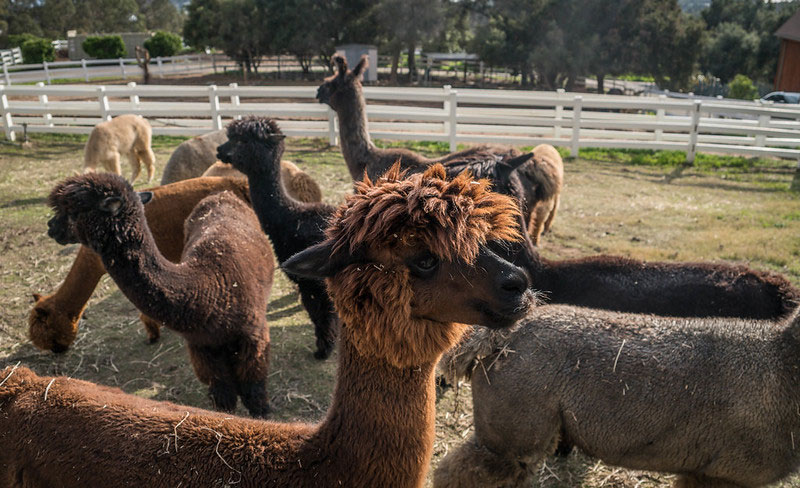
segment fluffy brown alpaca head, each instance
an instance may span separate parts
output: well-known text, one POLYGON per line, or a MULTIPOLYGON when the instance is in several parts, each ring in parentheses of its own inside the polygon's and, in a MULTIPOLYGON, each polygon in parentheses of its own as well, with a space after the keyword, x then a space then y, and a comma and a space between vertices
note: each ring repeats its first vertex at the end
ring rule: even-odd
POLYGON ((230 164, 236 169, 246 175, 256 175, 278 167, 285 148, 285 137, 275 121, 266 117, 254 116, 248 116, 241 119, 232 121, 227 128, 228 141, 217 147, 217 158, 225 163, 230 164))
POLYGON ((352 71, 348 70, 347 62, 344 57, 340 55, 335 55, 332 62, 336 65, 337 73, 325 79, 323 83, 318 89, 316 97, 320 103, 324 103, 330 106, 335 110, 346 106, 346 102, 360 95, 362 89, 361 78, 368 65, 367 55, 362 56, 359 62, 352 71))
POLYGON ((342 334, 347 336, 361 355, 379 357, 400 368, 433 361, 459 339, 465 328, 464 323, 495 327, 508 327, 525 314, 532 302, 525 272, 491 252, 487 245, 489 241, 519 240, 517 207, 511 198, 490 191, 488 180, 475 181, 465 172, 448 182, 443 166, 435 165, 423 173, 404 178, 396 164, 385 176, 374 182, 367 179, 355 185, 355 191, 336 212, 327 231, 325 241, 298 254, 283 265, 289 272, 311 277, 326 277, 329 292, 344 323, 342 334))
POLYGON ((54 215, 48 222, 48 235, 60 244, 80 243, 86 245, 102 256, 106 250, 119 247, 119 236, 124 233, 141 231, 129 223, 145 220, 142 204, 147 202, 153 195, 149 192, 137 193, 127 181, 118 175, 110 173, 88 173, 68 178, 54 187, 48 198, 49 204, 54 211, 54 215))
POLYGON ((60 353, 66 351, 76 338, 81 314, 74 317, 60 310, 51 298, 34 293, 33 297, 35 304, 28 317, 29 329, 29 336, 34 345, 40 349, 60 353))

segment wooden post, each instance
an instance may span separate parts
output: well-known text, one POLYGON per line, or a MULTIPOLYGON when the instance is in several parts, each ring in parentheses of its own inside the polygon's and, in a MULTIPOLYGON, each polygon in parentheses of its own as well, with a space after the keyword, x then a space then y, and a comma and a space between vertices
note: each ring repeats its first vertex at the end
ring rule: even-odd
MULTIPOLYGON (((130 95, 130 101, 132 105, 132 108, 137 109, 139 108, 140 102, 139 96, 135 92, 130 95)), ((135 90, 137 85, 136 82, 130 82, 126 85, 133 91, 135 90)))
MULTIPOLYGON (((45 113, 43 116, 44 121, 44 125, 49 126, 53 126, 52 119, 52 115, 49 113, 45 113)), ((45 94, 40 94, 39 97, 40 104, 47 109, 48 103, 48 96, 45 94)), ((44 88, 44 82, 36 82, 36 86, 40 88, 44 88)))
POLYGON ((89 74, 87 66, 86 60, 82 58, 81 60, 81 64, 84 72, 84 76, 85 82, 89 83, 89 74))
POLYGON ((800 160, 798 160, 798 164, 791 184, 790 189, 792 191, 800 192, 800 160))
POLYGON ((696 148, 698 137, 698 133, 700 117, 701 100, 694 100, 691 109, 691 121, 689 137, 689 145, 687 151, 687 156, 686 163, 689 165, 693 165, 696 154, 696 148))
MULTIPOLYGON (((665 116, 665 108, 658 108, 656 114, 657 123, 663 123, 665 116)), ((663 129, 655 129, 655 141, 661 141, 663 137, 663 129)), ((660 102, 666 101, 666 95, 662 94, 658 97, 660 102)))
POLYGON ((215 54, 213 51, 211 54, 212 66, 214 74, 217 74, 217 67, 216 63, 215 54))
POLYGON ((457 90, 450 89, 448 94, 449 104, 448 124, 449 126, 449 149, 452 153, 457 150, 457 90))
POLYGON ((573 111, 572 132, 571 151, 570 156, 574 158, 578 158, 579 152, 580 125, 582 106, 582 96, 575 96, 574 99, 573 111))
MULTIPOLYGON (((555 107, 555 118, 556 122, 561 122, 563 119, 563 105, 560 101, 565 91, 563 88, 560 88, 556 90, 557 92, 557 99, 559 102, 555 107)), ((560 123, 554 126, 554 138, 561 138, 561 127, 560 123)))
MULTIPOLYGON (((238 110, 240 107, 240 97, 234 92, 230 98, 231 104, 238 110)), ((234 82, 229 84, 229 87, 235 90, 239 89, 238 88, 238 83, 234 82)), ((242 119, 242 114, 237 114, 234 118, 238 120, 242 119)))
POLYGON ((3 65, 3 69, 5 82, 6 86, 11 86, 11 81, 7 66, 4 62, 3 65))
MULTIPOLYGON (((758 120, 758 124, 759 128, 767 128, 770 122, 770 118, 771 118, 769 114, 760 114, 758 120)), ((766 135, 762 134, 757 134, 755 137, 755 146, 760 147, 764 147, 766 144, 766 135)))
POLYGON ((46 78, 46 81, 48 85, 51 84, 51 80, 50 76, 49 69, 47 61, 43 61, 43 66, 46 78))
POLYGON ((327 108, 328 123, 329 143, 330 146, 336 146, 338 142, 337 141, 337 118, 336 113, 329 105, 327 108))
POLYGON ((163 67, 162 58, 163 57, 159 56, 157 58, 157 63, 159 74, 159 78, 163 78, 163 71, 164 73, 163 67))
POLYGON ((101 119, 105 121, 111 120, 110 109, 109 101, 104 86, 101 86, 97 88, 98 94, 98 100, 100 105, 101 119))
POLYGON ((221 116, 219 114, 220 105, 219 102, 219 98, 216 85, 209 85, 209 100, 211 107, 211 114, 212 130, 222 130, 221 116))
POLYGON ((121 76, 122 74, 123 79, 127 79, 125 67, 123 60, 123 58, 119 58, 119 63, 121 71, 121 76))
POLYGON ((8 101, 4 86, 0 86, 0 114, 3 119, 5 133, 6 139, 12 142, 16 140, 16 136, 12 128, 13 123, 8 101))

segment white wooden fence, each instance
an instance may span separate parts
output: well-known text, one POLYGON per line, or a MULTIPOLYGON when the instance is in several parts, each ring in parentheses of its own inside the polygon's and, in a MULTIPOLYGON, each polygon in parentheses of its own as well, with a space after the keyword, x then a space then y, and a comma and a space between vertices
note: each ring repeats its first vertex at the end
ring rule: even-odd
POLYGON ((14 65, 21 64, 23 60, 21 49, 18 47, 13 47, 15 48, 0 50, 0 62, 3 66, 10 65, 14 65))
MULTIPOLYGON (((664 97, 634 97, 553 92, 445 88, 365 87, 371 137, 379 139, 418 140, 448 142, 452 151, 460 143, 504 143, 523 146, 545 143, 569 147, 574 156, 581 147, 630 148, 685 151, 691 163, 697 151, 800 159, 800 107, 709 101, 671 99, 664 97)), ((276 118, 288 136, 324 137, 336 145, 338 128, 334 111, 314 100, 317 86, 161 86, 136 84, 103 86, 72 85, 46 86, 40 83, 36 86, 0 86, 0 114, 6 137, 13 140, 25 123, 27 132, 77 133, 88 134, 96 123, 120 114, 135 113, 147 117, 153 126, 154 134, 195 135, 222 128, 230 120, 250 113, 276 118)))

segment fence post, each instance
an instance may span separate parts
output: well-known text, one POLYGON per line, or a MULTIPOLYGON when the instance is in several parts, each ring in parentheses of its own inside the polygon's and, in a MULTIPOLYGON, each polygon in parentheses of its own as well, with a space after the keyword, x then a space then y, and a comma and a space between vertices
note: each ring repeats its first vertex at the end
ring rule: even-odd
POLYGON ((337 121, 336 112, 329 106, 327 106, 328 127, 329 139, 329 146, 336 146, 338 142, 337 139, 337 121))
POLYGON ((89 74, 87 66, 86 60, 82 58, 81 61, 82 68, 84 72, 84 76, 85 82, 89 83, 89 74))
POLYGON ((3 69, 5 81, 5 85, 10 86, 11 85, 11 81, 7 66, 4 62, 3 65, 3 69))
MULTIPOLYGON (((759 128, 766 128, 769 126, 770 118, 771 118, 769 114, 760 114, 758 120, 758 124, 759 128)), ((755 146, 760 147, 764 147, 766 144, 766 134, 757 134, 755 137, 755 146)))
MULTIPOLYGON (((557 94, 557 99, 559 102, 555 107, 555 121, 560 122, 563 117, 563 105, 561 102, 560 104, 561 96, 565 93, 565 89, 561 88, 556 90, 557 94)), ((561 130, 562 128, 560 124, 554 126, 554 137, 557 138, 561 137, 561 130)))
POLYGON ((578 157, 579 151, 580 125, 582 106, 582 96, 574 96, 572 130, 571 151, 570 156, 574 158, 578 157))
POLYGON ((798 160, 798 164, 794 175, 793 180, 790 186, 790 190, 800 192, 800 160, 798 160))
MULTIPOLYGON (((52 114, 48 113, 43 114, 44 124, 48 126, 53 126, 52 119, 52 114)), ((47 109, 48 101, 48 96, 45 94, 40 94, 39 97, 40 104, 47 109)), ((41 88, 45 87, 43 82, 37 82, 36 85, 37 87, 41 88)))
MULTIPOLYGON (((658 108, 656 114, 657 123, 659 124, 663 122, 665 117, 665 108, 658 108)), ((663 129, 659 128, 655 130, 655 141, 661 141, 663 137, 663 129)), ((661 102, 666 101, 666 95, 662 94, 658 97, 661 102)))
MULTIPOLYGON (((130 101, 134 109, 135 108, 139 108, 140 102, 139 96, 135 92, 130 95, 130 101)), ((136 82, 129 82, 127 85, 132 91, 135 90, 137 85, 136 82)))
POLYGON ((119 58, 119 63, 121 71, 121 76, 122 74, 123 79, 127 79, 126 72, 123 60, 123 58, 119 58))
POLYGON ((687 151, 687 156, 686 163, 693 166, 696 154, 696 147, 698 139, 698 133, 700 117, 701 100, 694 100, 691 109, 691 123, 689 137, 689 145, 687 151))
POLYGON ((219 98, 216 85, 209 85, 209 100, 211 108, 211 114, 212 130, 222 130, 221 116, 219 114, 220 106, 219 102, 219 98))
POLYGON ((6 139, 12 142, 16 140, 15 132, 11 129, 13 124, 8 101, 4 86, 0 86, 0 115, 2 115, 5 131, 6 139))
POLYGON ((453 152, 457 150, 457 116, 457 90, 450 89, 448 94, 449 104, 448 124, 449 126, 449 142, 450 152, 453 152))
MULTIPOLYGON (((240 107, 240 98, 238 94, 234 91, 231 95, 230 100, 232 105, 238 110, 240 107)), ((229 87, 234 90, 238 90, 238 83, 234 82, 229 84, 229 87)), ((234 118, 238 120, 242 119, 242 114, 237 114, 234 118)))
POLYGON ((43 61, 43 68, 45 73, 46 79, 46 81, 48 85, 51 84, 51 80, 50 76, 49 69, 47 61, 43 61))
POLYGON ((162 60, 161 56, 158 56, 157 59, 157 63, 159 74, 159 78, 163 78, 163 67, 162 60))
POLYGON ((110 111, 110 107, 108 98, 104 86, 101 86, 97 88, 98 94, 98 99, 100 106, 101 117, 103 121, 111 120, 110 111))
POLYGON ((212 65, 214 74, 217 74, 217 67, 216 63, 215 54, 213 51, 211 54, 212 65))

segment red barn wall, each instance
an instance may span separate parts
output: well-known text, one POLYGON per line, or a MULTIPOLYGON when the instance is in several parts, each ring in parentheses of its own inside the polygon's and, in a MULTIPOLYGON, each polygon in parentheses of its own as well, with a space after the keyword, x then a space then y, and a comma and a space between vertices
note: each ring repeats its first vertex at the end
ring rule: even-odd
POLYGON ((782 39, 778 68, 775 80, 775 91, 787 91, 800 92, 800 42, 782 39))

